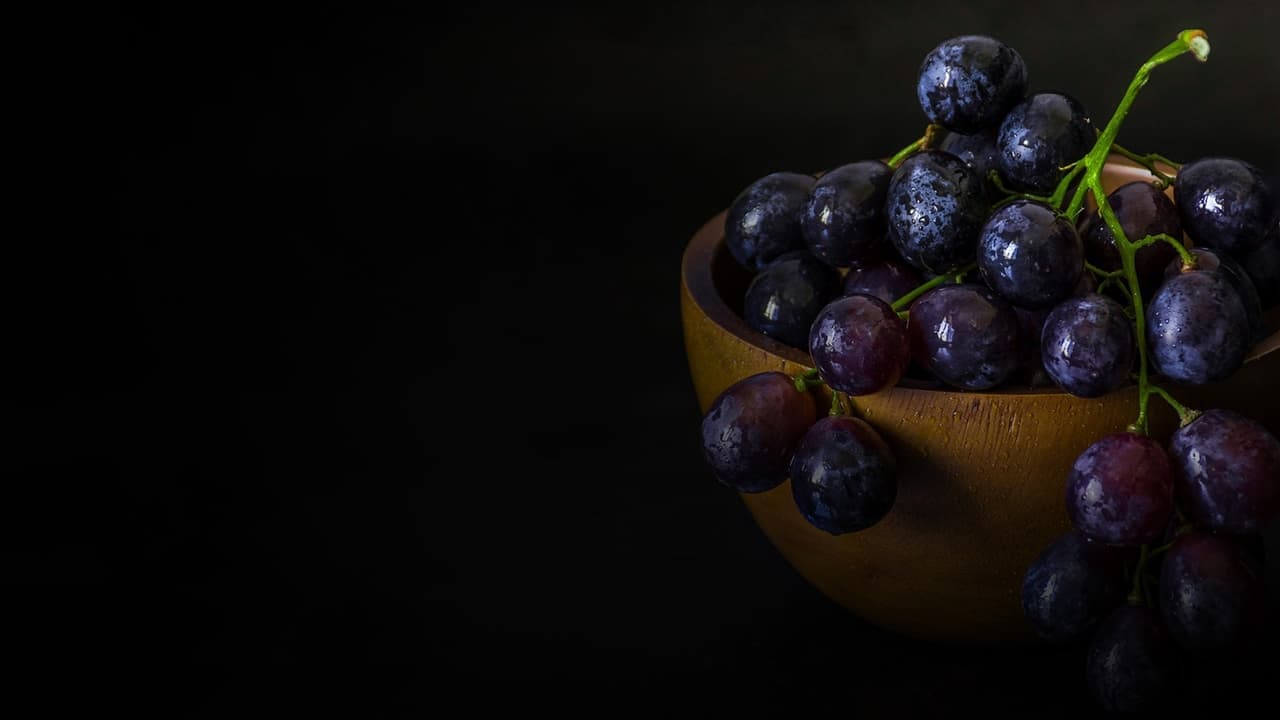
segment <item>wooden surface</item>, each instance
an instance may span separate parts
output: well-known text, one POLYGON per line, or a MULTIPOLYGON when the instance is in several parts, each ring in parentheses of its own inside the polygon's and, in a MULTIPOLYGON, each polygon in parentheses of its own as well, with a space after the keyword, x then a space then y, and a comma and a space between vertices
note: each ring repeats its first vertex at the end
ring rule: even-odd
MULTIPOLYGON (((1098 399, 1081 399, 1048 389, 1009 388, 989 393, 936 390, 905 381, 896 388, 855 399, 856 414, 871 423, 890 444, 900 465, 899 492, 893 511, 879 524, 860 533, 834 537, 809 525, 795 508, 788 482, 770 492, 742 497, 762 530, 798 572, 829 597, 871 622, 904 635, 949 642, 992 645, 1032 640, 1020 609, 1020 586, 1027 564, 1069 526, 1064 504, 1066 475, 1076 456, 1102 435, 1122 430, 1136 415, 1136 390, 1130 387, 1098 399)), ((723 298, 739 297, 745 280, 723 246, 723 213, 709 220, 690 242, 682 266, 682 310, 687 355, 700 406, 704 411, 719 392, 743 377, 770 369, 796 374, 808 368, 807 354, 767 338, 748 327, 723 298)), ((1227 407, 1249 415, 1280 435, 1280 352, 1275 352, 1280 333, 1273 333, 1238 373, 1226 382, 1197 389, 1170 388, 1178 398, 1198 408, 1227 407)), ((1152 398, 1152 434, 1163 439, 1175 428, 1174 416, 1160 400, 1152 398)), ((1112 174, 1111 185, 1128 178, 1112 174)), ((1268 316, 1274 332, 1278 314, 1268 316)))

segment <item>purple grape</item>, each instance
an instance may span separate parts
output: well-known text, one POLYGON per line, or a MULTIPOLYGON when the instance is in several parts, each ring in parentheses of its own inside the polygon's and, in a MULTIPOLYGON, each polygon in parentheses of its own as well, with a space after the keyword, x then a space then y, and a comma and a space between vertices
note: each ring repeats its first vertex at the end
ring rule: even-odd
POLYGON ((807 430, 817 419, 816 405, 811 393, 798 391, 791 378, 780 372, 766 372, 747 377, 731 386, 718 396, 703 419, 701 429, 704 456, 720 483, 740 492, 753 493, 772 489, 785 480, 794 448, 807 430))
POLYGON ((1075 288, 1084 266, 1082 245, 1074 227, 1065 217, 1057 215, 1049 206, 1031 200, 1017 200, 994 211, 982 229, 979 237, 978 264, 982 277, 989 286, 1014 305, 1030 309, 1046 308, 1069 296, 1075 288))
MULTIPOLYGON (((1182 240, 1183 232, 1177 209, 1165 194, 1149 182, 1136 181, 1121 186, 1108 195, 1107 200, 1128 240, 1134 243, 1149 235, 1167 234, 1178 240, 1182 240)), ((1097 211, 1087 215, 1080 225, 1080 232, 1084 245, 1086 259, 1098 268, 1109 271, 1120 270, 1123 264, 1114 237, 1097 211)), ((1158 242, 1138 250, 1135 256, 1135 269, 1143 299, 1149 299, 1162 282, 1164 269, 1178 254, 1177 250, 1168 242, 1158 242)))
POLYGON ((1234 533, 1250 533, 1262 530, 1280 511, 1280 441, 1259 424, 1230 410, 1210 409, 1171 436, 1169 451, 1175 471, 1179 497, 1185 509, 1196 521, 1213 530, 1234 533))
POLYGON ((1241 645, 1262 626, 1265 613, 1265 600, 1261 569, 1233 539, 1202 532, 1191 532, 1178 538, 1162 560, 1159 583, 1159 606, 1164 623, 1177 643, 1190 650, 1218 650, 1241 645))
POLYGON ((1261 245, 1276 210, 1271 190, 1259 168, 1238 159, 1223 157, 1207 157, 1183 164, 1174 182, 1175 199, 1186 233, 1196 245, 1218 248, 1233 256, 1242 257, 1261 245))
POLYGON ((1089 398, 1100 397, 1119 388, 1128 380, 1136 354, 1133 329, 1123 307, 1115 301, 1102 295, 1090 294, 1083 297, 1067 299, 1052 310, 1045 322, 1040 337, 1041 358, 1047 373, 1060 388, 1075 396, 1089 398))
POLYGON ((1114 547, 1095 542, 1076 530, 1070 530, 1056 540, 1038 556, 1028 569, 1022 585, 1021 602, 1024 614, 1040 637, 1055 643, 1068 642, 1084 636, 1096 623, 1124 600, 1129 588, 1125 574, 1126 564, 1132 554, 1127 549, 1114 547))
MULTIPOLYGON (((1252 337, 1257 337, 1261 330, 1262 305, 1258 292, 1247 272, 1240 264, 1222 251, 1213 248, 1203 247, 1189 250, 1196 259, 1196 268, 1203 271, 1220 273, 1236 290, 1244 305, 1252 337)), ((1175 255, 1174 259, 1168 263, 1164 272, 1164 279, 1171 279, 1183 272, 1181 257, 1175 255)))
POLYGON ((1253 282, 1260 299, 1262 309, 1266 310, 1280 303, 1280 218, 1272 222, 1270 230, 1261 246, 1244 256, 1241 260, 1242 265, 1253 282))
POLYGON ((978 234, 988 213, 988 203, 981 179, 970 167, 954 155, 938 151, 924 151, 907 158, 895 172, 891 180, 886 199, 889 238, 902 258, 925 273, 947 273, 975 259, 978 234))
POLYGON ((1086 678, 1094 699, 1108 712, 1129 713, 1163 710, 1173 706, 1182 676, 1182 661, 1177 649, 1154 610, 1142 606, 1123 605, 1111 613, 1100 625, 1090 643, 1086 664, 1086 678))
POLYGON ((925 293, 912 304, 908 323, 912 352, 917 362, 947 384, 967 390, 981 390, 993 387, 1004 381, 1018 366, 1018 318, 1012 307, 988 288, 974 284, 940 286, 925 293))
POLYGON ((870 295, 851 295, 833 301, 820 312, 811 328, 808 347, 819 375, 833 389, 853 395, 866 395, 893 386, 905 370, 910 356, 905 326, 888 304, 870 295))
POLYGON ((1151 299, 1147 315, 1147 340, 1152 366, 1164 376, 1181 383, 1199 385, 1226 378, 1241 366, 1250 343, 1251 333, 1245 304, 1232 284, 1221 274, 1196 270, 1183 273, 1166 281, 1151 299))
POLYGON ((871 295, 891 304, 925 282, 919 272, 905 263, 891 259, 883 259, 849 271, 844 280, 844 295, 863 294, 871 295))
POLYGON ((1015 189, 1042 194, 1051 193, 1065 174, 1063 167, 1082 158, 1095 142, 1095 130, 1083 106, 1071 96, 1054 93, 1042 93, 1028 97, 1010 110, 1001 123, 997 141, 1000 176, 1015 189))
POLYGON ((970 35, 948 39, 937 46, 924 58, 917 83, 917 95, 922 109, 930 121, 955 132, 970 133, 995 125, 1014 104, 1021 100, 1026 91, 1027 71, 1023 58, 1013 49, 996 39, 985 36, 970 35))
POLYGON ((777 172, 756 180, 737 196, 728 210, 725 228, 726 244, 731 254, 739 263, 752 272, 757 272, 785 253, 805 248, 800 225, 801 211, 807 201, 815 180, 812 176, 789 172, 777 172))
POLYGON ((1067 482, 1066 506, 1073 525, 1093 539, 1108 544, 1134 546, 1158 540, 1168 524, 1173 508, 1174 479, 1169 458, 1159 444, 1149 437, 1127 432, 1104 436, 1088 448, 1075 460, 1067 482))
POLYGON ((824 306, 840 293, 842 281, 837 271, 805 251, 796 251, 787 254, 770 264, 753 279, 747 290, 744 306, 744 319, 752 328, 794 347, 803 348, 807 346, 808 334, 814 319, 824 306))
POLYGON ((840 267, 859 265, 877 255, 885 241, 886 224, 884 206, 888 185, 894 171, 881 161, 874 160, 851 163, 834 169, 817 180, 801 212, 800 220, 802 236, 809 249, 816 257, 833 266, 840 267))
POLYGON ((835 535, 863 530, 879 522, 892 508, 897 492, 896 468, 888 447, 871 426, 859 419, 845 416, 830 416, 821 419, 809 429, 797 448, 791 464, 791 478, 793 498, 802 515, 814 526, 835 535))
POLYGON ((996 127, 974 134, 965 134, 954 132, 949 133, 938 146, 939 150, 953 154, 962 160, 982 179, 989 198, 997 197, 995 185, 989 180, 989 173, 993 170, 998 170, 998 150, 996 144, 996 127))

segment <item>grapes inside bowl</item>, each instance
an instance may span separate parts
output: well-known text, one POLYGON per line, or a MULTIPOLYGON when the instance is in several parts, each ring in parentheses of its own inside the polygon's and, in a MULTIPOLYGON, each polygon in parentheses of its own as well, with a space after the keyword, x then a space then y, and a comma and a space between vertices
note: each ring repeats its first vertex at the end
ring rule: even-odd
MULTIPOLYGON (((1100 436, 1123 431, 1133 419, 1137 390, 1132 384, 1093 400, 1078 398, 1058 389, 1010 384, 989 391, 962 391, 906 376, 888 390, 855 398, 856 414, 874 425, 893 451, 898 470, 897 496, 892 510, 879 523, 856 534, 833 535, 813 526, 798 511, 788 482, 766 493, 741 495, 761 528, 789 562, 822 592, 867 620, 903 634, 936 640, 990 644, 1025 641, 1033 636, 1018 601, 1024 573, 1040 552, 1071 527, 1064 501, 1064 483, 1077 456, 1100 436)), ((722 215, 710 219, 689 242, 683 259, 681 295, 686 349, 695 390, 704 411, 724 389, 746 376, 771 370, 798 376, 813 367, 809 354, 749 328, 737 310, 751 276, 734 262, 724 246, 722 215)), ((1191 405, 1230 409, 1280 433, 1280 311, 1272 307, 1264 321, 1271 335, 1255 345, 1241 368, 1229 379, 1194 388, 1179 388, 1177 395, 1191 405)), ((1116 161, 1102 175, 1108 190, 1140 177, 1146 171, 1116 161)), ((1153 404, 1152 435, 1167 437, 1178 427, 1176 414, 1153 404)))
MULTIPOLYGON (((1020 108, 1022 71, 1012 72, 1016 94, 997 82, 999 111, 985 112, 979 105, 924 107, 928 118, 961 118, 953 129, 931 125, 923 137, 884 164, 907 171, 884 193, 886 238, 850 237, 847 247, 877 247, 877 257, 845 261, 848 286, 883 262, 906 268, 922 283, 915 291, 845 295, 814 314, 807 346, 793 329, 781 340, 743 319, 743 299, 758 267, 743 263, 726 243, 725 213, 710 219, 689 242, 682 263, 682 311, 689 369, 704 413, 728 388, 753 375, 780 372, 833 416, 858 418, 804 441, 803 489, 788 480, 741 496, 762 530, 799 573, 832 599, 882 628, 930 640, 990 645, 1067 635, 1052 628, 1053 612, 1072 603, 1034 602, 1035 621, 1023 593, 1030 566, 1069 532, 1118 551, 1129 563, 1123 578, 1152 575, 1174 538, 1193 529, 1172 513, 1180 498, 1198 488, 1231 485, 1234 472, 1265 496, 1275 482, 1272 443, 1280 428, 1280 309, 1254 314, 1238 289, 1240 274, 1200 266, 1182 227, 1196 227, 1196 209, 1176 205, 1178 166, 1157 155, 1140 156, 1114 144, 1120 121, 1153 68, 1184 53, 1208 56, 1202 33, 1187 31, 1145 65, 1110 123, 1096 126, 1076 103, 1067 103, 1063 122, 1088 123, 1093 148, 1047 136, 1056 175, 1041 182, 1008 182, 995 170, 937 149, 944 130, 995 137, 999 118, 1020 108), (1250 459, 1227 458, 1216 480, 1200 480, 1166 447, 1175 430, 1211 449, 1230 445, 1195 432, 1198 408, 1249 419, 1250 459), (809 457, 839 458, 838 487, 809 457), (1209 312, 1187 299, 1202 285, 1217 294, 1209 312), (917 200, 924 190, 960 198, 966 207, 917 200), (1166 298, 1170 278, 1193 289, 1166 298), (1043 363, 1039 373, 1026 372, 1029 356, 1043 363), (1071 352, 1076 346, 1090 348, 1089 363, 1071 352), (1024 343, 1027 332, 1055 340, 1024 343), (1133 183, 1145 183, 1158 191, 1135 193, 1133 183), (907 330, 893 329, 895 314, 907 330)), ((1266 254, 1269 224, 1233 239, 1217 215, 1213 246, 1266 254)), ((1269 494, 1232 527, 1276 528, 1269 494)), ((967 52, 949 50, 939 56, 981 76, 985 39, 967 52)), ((1104 623, 1104 610, 1076 605, 1070 630, 1104 623)), ((1103 596, 1142 604, 1143 582, 1118 589, 1108 579, 1103 596)), ((1196 198, 1212 195, 1197 172, 1196 198)), ((1125 642, 1113 621, 1106 642, 1125 642)), ((1256 297, 1274 297, 1272 287, 1258 287, 1256 297)), ((1268 267, 1249 258, 1234 267, 1268 267)), ((1243 210, 1254 213, 1263 201, 1254 199, 1243 210)), ((920 91, 922 103, 942 96, 920 91)), ((790 196, 781 205, 807 207, 790 196)))

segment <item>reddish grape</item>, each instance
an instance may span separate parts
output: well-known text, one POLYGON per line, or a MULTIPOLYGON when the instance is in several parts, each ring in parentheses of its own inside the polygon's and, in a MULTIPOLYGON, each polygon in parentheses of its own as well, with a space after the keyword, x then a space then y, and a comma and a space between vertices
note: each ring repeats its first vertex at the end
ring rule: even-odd
POLYGON ((1259 531, 1280 512, 1280 441, 1259 424, 1230 410, 1211 409, 1172 435, 1168 449, 1175 469, 1179 497, 1187 512, 1197 521, 1214 530, 1235 533, 1249 533, 1259 531))
POLYGON ((908 327, 913 355, 919 363, 946 383, 966 390, 981 390, 993 387, 1004 381, 1018 367, 1018 317, 1010 305, 985 286, 968 284, 941 286, 929 291, 911 305, 908 327))
POLYGON ((765 372, 748 377, 727 388, 712 404, 702 422, 702 439, 704 455, 720 483, 741 492, 761 492, 774 488, 785 480, 794 448, 806 431, 817 419, 816 405, 811 393, 799 391, 791 378, 780 372, 765 372))
POLYGON ((859 294, 840 298, 827 305, 819 314, 812 326, 809 339, 810 353, 820 376, 833 389, 853 395, 866 395, 893 386, 901 378, 910 358, 906 329, 890 305, 875 297, 859 294))
POLYGON ((1074 526, 1095 540, 1115 545, 1139 545, 1159 539, 1168 524, 1173 508, 1173 472, 1168 457, 1162 447, 1153 438, 1133 433, 1123 432, 1106 436, 1087 448, 1074 462, 1067 484, 1066 505, 1074 526))

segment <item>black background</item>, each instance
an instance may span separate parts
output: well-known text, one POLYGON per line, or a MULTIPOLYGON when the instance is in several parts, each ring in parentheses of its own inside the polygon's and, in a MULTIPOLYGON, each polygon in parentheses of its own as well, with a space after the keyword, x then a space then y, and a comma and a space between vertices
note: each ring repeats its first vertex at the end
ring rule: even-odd
MULTIPOLYGON (((451 695, 478 706, 595 710, 608 716, 647 706, 669 712, 940 714, 963 708, 1071 714, 1087 708, 1080 650, 939 648, 880 632, 818 595, 771 548, 734 495, 716 485, 698 455, 698 409, 684 360, 678 313, 678 259, 690 235, 753 179, 776 170, 815 170, 896 151, 924 128, 913 90, 920 59, 938 40, 965 33, 995 34, 1022 52, 1034 90, 1066 90, 1105 120, 1140 62, 1186 27, 1205 27, 1215 48, 1206 66, 1184 58, 1160 69, 1134 108, 1120 141, 1184 160, 1214 153, 1246 157, 1276 176, 1280 14, 1273 3, 1033 6, 1028 4, 711 3, 411 7, 126 6, 13 23, 25 51, 13 65, 11 234, 13 463, 0 504, 4 564, 22 658, 90 671, 135 703, 163 697, 168 714, 215 717, 269 698, 269 709, 354 702, 375 715, 433 707, 451 695)), ((1275 671, 1272 653, 1249 676, 1275 671)))

